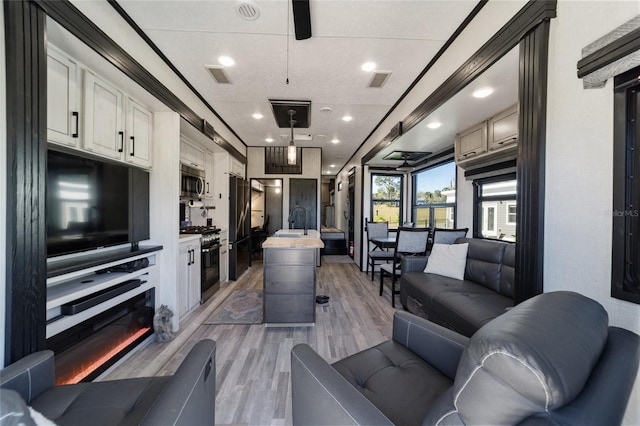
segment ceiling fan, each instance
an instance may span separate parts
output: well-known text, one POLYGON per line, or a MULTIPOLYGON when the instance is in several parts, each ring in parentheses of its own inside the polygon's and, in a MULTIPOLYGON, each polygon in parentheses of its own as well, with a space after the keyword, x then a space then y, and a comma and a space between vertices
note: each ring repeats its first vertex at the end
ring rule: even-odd
POLYGON ((408 161, 408 158, 410 158, 410 154, 406 153, 402 153, 402 157, 404 161, 401 165, 396 168, 396 171, 404 172, 408 172, 413 171, 414 167, 415 166, 410 165, 408 161))
POLYGON ((309 0, 292 0, 293 17, 295 32, 295 36, 296 40, 303 40, 311 37, 311 24, 310 13, 309 0))

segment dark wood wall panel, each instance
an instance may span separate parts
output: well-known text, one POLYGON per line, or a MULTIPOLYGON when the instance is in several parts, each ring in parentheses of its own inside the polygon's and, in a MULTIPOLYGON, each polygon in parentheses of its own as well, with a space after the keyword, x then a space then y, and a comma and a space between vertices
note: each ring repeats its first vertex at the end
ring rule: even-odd
POLYGON ((517 216, 516 275, 515 302, 519 303, 535 295, 543 292, 544 226, 545 182, 546 102, 549 33, 549 21, 544 21, 524 37, 520 43, 519 92, 520 105, 518 154, 517 167, 517 216))
POLYGON ((7 253, 6 296, 5 362, 10 363, 30 353, 44 348, 46 337, 46 242, 44 201, 45 195, 46 151, 45 147, 46 125, 46 97, 40 94, 46 94, 45 13, 29 2, 9 1, 4 3, 6 61, 7 105, 7 253))

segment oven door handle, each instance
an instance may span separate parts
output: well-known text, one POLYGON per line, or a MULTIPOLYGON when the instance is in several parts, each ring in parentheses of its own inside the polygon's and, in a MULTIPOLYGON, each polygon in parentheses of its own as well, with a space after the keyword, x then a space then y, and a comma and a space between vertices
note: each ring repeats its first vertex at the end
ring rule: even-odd
POLYGON ((219 250, 220 246, 219 245, 215 245, 208 248, 200 250, 204 253, 207 253, 212 252, 218 250, 219 250))

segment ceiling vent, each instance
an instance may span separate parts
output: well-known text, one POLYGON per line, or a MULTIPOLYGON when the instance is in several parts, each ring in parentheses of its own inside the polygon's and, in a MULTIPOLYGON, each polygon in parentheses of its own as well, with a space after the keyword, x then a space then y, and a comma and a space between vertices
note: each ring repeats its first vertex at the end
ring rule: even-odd
MULTIPOLYGON (((294 141, 312 141, 313 139, 313 134, 294 134, 294 141)), ((289 141, 291 136, 288 134, 281 134, 280 136, 282 140, 284 140, 289 141)))
POLYGON ((374 71, 368 85, 369 88, 379 88, 383 86, 392 72, 390 71, 383 71, 377 70, 375 71, 374 71))
POLYGON ((269 100, 272 106, 274 117, 279 128, 290 128, 290 121, 291 117, 288 112, 290 109, 296 111, 292 118, 296 121, 293 127, 296 128, 310 128, 310 113, 311 101, 274 100, 269 100))
POLYGON ((237 14, 243 19, 251 21, 257 19, 260 15, 260 10, 256 3, 250 0, 240 0, 235 3, 235 9, 237 14))
POLYGON ((224 67, 220 65, 206 65, 205 67, 209 72, 215 81, 220 84, 231 84, 231 82, 224 70, 224 67))

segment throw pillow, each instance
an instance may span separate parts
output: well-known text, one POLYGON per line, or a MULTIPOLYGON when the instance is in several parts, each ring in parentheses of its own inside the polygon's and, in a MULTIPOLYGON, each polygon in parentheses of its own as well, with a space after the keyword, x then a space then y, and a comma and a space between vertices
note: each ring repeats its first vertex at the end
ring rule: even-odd
POLYGON ((460 280, 464 279, 468 247, 468 243, 460 244, 434 244, 430 253, 426 267, 424 271, 426 273, 436 274, 460 280))

